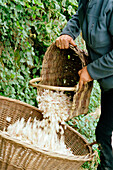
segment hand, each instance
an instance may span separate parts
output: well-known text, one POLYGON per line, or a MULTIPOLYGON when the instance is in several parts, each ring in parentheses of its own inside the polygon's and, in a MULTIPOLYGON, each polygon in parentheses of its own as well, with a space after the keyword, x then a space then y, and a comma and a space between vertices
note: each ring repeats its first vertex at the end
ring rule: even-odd
POLYGON ((56 46, 60 48, 61 49, 68 49, 69 48, 69 44, 72 44, 73 46, 77 46, 76 45, 72 37, 68 35, 62 35, 56 39, 56 46))
POLYGON ((81 69, 78 73, 80 77, 79 82, 79 89, 81 89, 83 85, 84 85, 88 82, 89 82, 93 80, 91 76, 90 75, 87 70, 87 66, 85 66, 85 67, 81 69))

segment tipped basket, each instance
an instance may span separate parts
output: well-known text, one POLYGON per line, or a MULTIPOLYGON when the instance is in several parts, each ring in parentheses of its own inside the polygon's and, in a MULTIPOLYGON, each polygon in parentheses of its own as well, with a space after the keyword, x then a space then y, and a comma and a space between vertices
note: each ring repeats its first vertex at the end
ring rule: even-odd
POLYGON ((30 83, 33 87, 37 87, 37 92, 44 89, 48 89, 58 91, 63 91, 67 93, 71 96, 72 103, 72 107, 70 111, 70 114, 68 119, 72 118, 81 114, 85 114, 88 112, 88 108, 89 104, 91 91, 93 86, 93 81, 85 84, 80 91, 78 87, 79 78, 78 71, 88 64, 89 62, 90 64, 90 58, 85 51, 78 49, 78 48, 71 45, 69 49, 60 49, 53 43, 47 50, 44 57, 42 65, 41 77, 37 78, 31 80, 30 83), (38 84, 35 83, 38 82, 38 84))
POLYGON ((76 131, 72 128, 67 125, 67 129, 66 129, 64 134, 65 136, 65 143, 67 147, 71 148, 71 151, 73 151, 74 156, 66 156, 56 153, 51 152, 46 150, 43 150, 38 147, 31 145, 16 139, 11 136, 7 135, 2 132, 3 128, 13 123, 20 118, 25 118, 26 122, 31 116, 32 118, 36 117, 36 118, 41 120, 43 118, 41 112, 36 108, 25 103, 15 100, 0 96, 0 170, 74 170, 74 169, 78 170, 81 165, 85 162, 87 161, 91 161, 93 157, 92 149, 89 145, 87 141, 76 131), (6 119, 7 117, 11 117, 11 121, 9 123, 6 119))

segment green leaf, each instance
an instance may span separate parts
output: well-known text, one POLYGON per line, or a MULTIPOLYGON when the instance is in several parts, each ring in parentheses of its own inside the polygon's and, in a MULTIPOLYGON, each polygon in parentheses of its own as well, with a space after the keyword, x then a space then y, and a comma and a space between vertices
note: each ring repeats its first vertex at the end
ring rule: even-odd
POLYGON ((22 10, 22 6, 21 5, 17 5, 16 8, 17 11, 21 11, 22 10))
POLYGON ((68 124, 72 126, 75 125, 71 122, 73 121, 68 121, 68 124))

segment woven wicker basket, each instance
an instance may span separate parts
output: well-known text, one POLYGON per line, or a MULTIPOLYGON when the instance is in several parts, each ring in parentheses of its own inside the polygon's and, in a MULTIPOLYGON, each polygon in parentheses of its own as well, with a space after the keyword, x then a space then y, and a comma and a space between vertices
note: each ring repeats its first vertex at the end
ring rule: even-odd
POLYGON ((0 96, 0 170, 75 170, 79 169, 80 166, 86 161, 91 161, 93 157, 92 149, 86 140, 76 131, 72 128, 67 125, 67 129, 65 131, 65 143, 67 147, 70 147, 73 152, 74 156, 66 156, 55 153, 35 147, 32 145, 27 144, 12 137, 3 133, 2 131, 4 127, 8 127, 8 125, 13 123, 18 119, 24 117, 26 121, 31 117, 33 118, 36 117, 41 120, 42 119, 42 115, 40 111, 36 108, 20 101, 0 96), (5 119, 8 117, 6 116, 11 117, 11 121, 9 122, 5 119))
POLYGON ((72 118, 81 114, 86 114, 88 111, 88 106, 89 104, 91 91, 93 86, 93 82, 88 82, 90 83, 85 84, 81 90, 78 90, 78 84, 79 78, 78 71, 88 64, 89 62, 90 64, 90 59, 86 52, 75 47, 71 45, 69 49, 64 49, 64 50, 57 48, 54 42, 47 50, 44 57, 42 67, 41 76, 40 78, 36 78, 31 80, 30 83, 33 87, 37 87, 37 91, 39 92, 39 90, 47 89, 59 91, 67 91, 69 96, 69 94, 70 94, 72 98, 72 107, 70 111, 70 115, 68 119, 72 118), (38 84, 34 83, 38 81, 40 81, 38 84))

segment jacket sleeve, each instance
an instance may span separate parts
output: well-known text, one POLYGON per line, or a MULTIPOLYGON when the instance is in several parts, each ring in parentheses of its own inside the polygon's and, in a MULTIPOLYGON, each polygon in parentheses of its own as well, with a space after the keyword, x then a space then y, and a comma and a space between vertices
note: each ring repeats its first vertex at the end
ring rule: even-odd
MULTIPOLYGON (((98 59, 89 64, 88 63, 87 69, 91 77, 95 80, 97 80, 108 77, 113 75, 113 48, 112 50, 98 59)), ((110 33, 112 40, 113 43, 113 12, 112 10, 110 17, 108 18, 110 18, 109 22, 108 31, 110 33)))
POLYGON ((74 40, 80 33, 80 27, 78 15, 78 10, 75 15, 72 16, 72 17, 67 23, 66 27, 65 27, 60 35, 65 35, 63 34, 70 35, 74 40))

